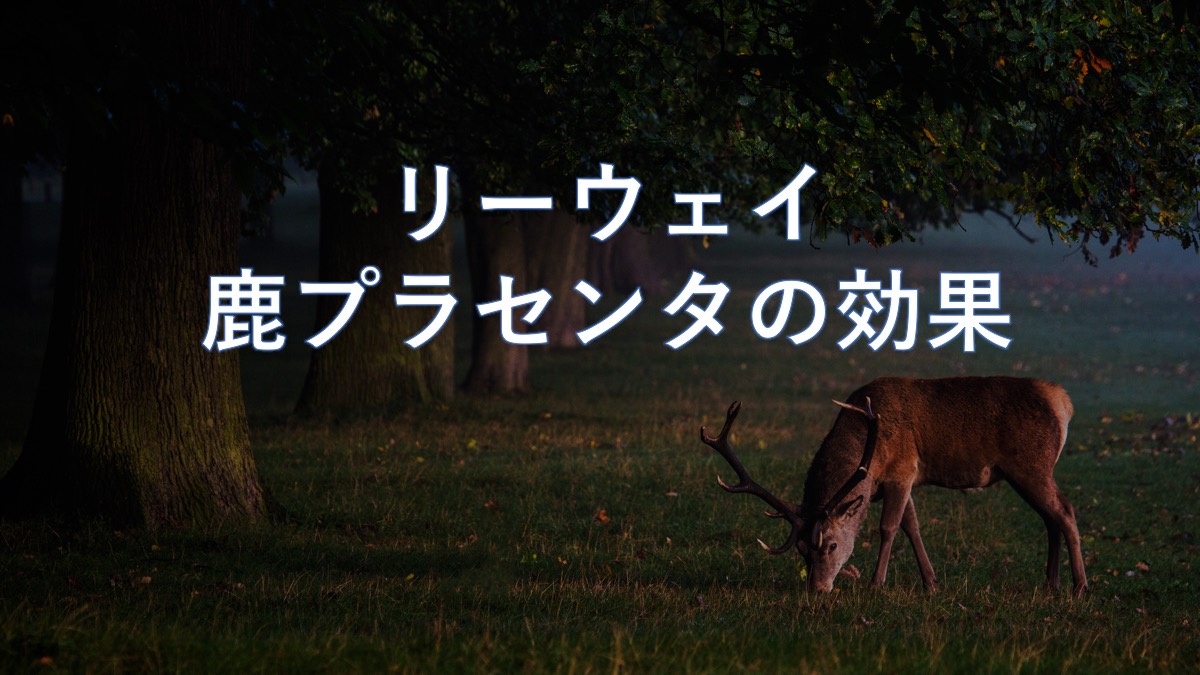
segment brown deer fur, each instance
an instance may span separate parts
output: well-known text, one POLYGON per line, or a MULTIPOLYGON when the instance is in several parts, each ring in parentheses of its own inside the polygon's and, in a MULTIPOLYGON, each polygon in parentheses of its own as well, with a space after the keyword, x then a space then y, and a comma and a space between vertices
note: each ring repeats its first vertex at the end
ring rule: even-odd
POLYGON ((751 492, 768 501, 794 528, 787 544, 771 552, 781 553, 795 543, 809 566, 809 588, 827 592, 848 560, 864 518, 866 501, 883 501, 879 556, 872 583, 883 585, 895 533, 901 528, 911 541, 925 586, 933 590, 937 582, 920 537, 912 490, 925 484, 958 489, 983 488, 1005 479, 1042 518, 1048 531, 1047 588, 1058 587, 1061 542, 1065 537, 1077 596, 1088 587, 1073 508, 1053 479, 1053 469, 1064 445, 1073 407, 1065 390, 1057 384, 1033 379, 1005 377, 970 377, 927 379, 889 377, 875 380, 852 393, 814 458, 806 480, 803 500, 798 508, 776 499, 748 478, 725 438, 738 409, 734 404, 721 435, 715 439, 703 435, 704 441, 725 455, 743 480, 737 486, 724 486, 734 492, 751 492), (877 425, 877 439, 873 449, 865 449, 870 425, 877 425), (869 466, 855 478, 861 458, 869 466))

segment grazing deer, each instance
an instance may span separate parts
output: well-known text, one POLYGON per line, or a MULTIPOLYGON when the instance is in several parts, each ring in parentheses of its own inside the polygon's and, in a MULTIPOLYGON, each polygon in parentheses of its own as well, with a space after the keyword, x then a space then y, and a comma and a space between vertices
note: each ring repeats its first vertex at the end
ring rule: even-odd
POLYGON ((1042 518, 1049 534, 1045 587, 1058 588, 1061 538, 1066 538, 1076 597, 1088 588, 1073 508, 1053 479, 1053 469, 1064 445, 1074 406, 1061 385, 1032 379, 1005 377, 962 377, 941 379, 879 378, 853 392, 846 403, 834 402, 844 408, 818 450, 807 475, 802 502, 798 508, 772 495, 751 478, 727 440, 741 403, 731 404, 722 431, 713 439, 701 428, 702 441, 720 453, 738 474, 738 485, 717 481, 726 491, 757 495, 776 511, 766 515, 785 519, 792 525, 787 541, 776 549, 759 542, 771 554, 781 554, 795 545, 807 564, 809 590, 829 592, 839 572, 858 577, 857 569, 845 567, 866 513, 865 502, 883 500, 879 556, 871 585, 883 585, 896 529, 901 528, 911 541, 925 587, 936 588, 935 576, 921 538, 911 489, 928 484, 955 489, 983 488, 1005 479, 1042 518))

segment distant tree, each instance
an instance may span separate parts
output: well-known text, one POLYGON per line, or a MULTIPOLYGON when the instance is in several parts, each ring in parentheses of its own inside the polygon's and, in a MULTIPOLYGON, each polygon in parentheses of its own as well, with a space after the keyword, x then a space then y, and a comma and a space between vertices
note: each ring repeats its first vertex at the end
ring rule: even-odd
MULTIPOLYGON (((292 121, 286 140, 288 149, 317 171, 320 196, 319 281, 354 282, 367 264, 381 271, 380 284, 367 290, 351 322, 328 344, 312 352, 308 373, 295 410, 305 416, 332 416, 380 412, 451 397, 454 387, 454 325, 448 323, 433 340, 414 350, 404 343, 433 319, 433 310, 396 307, 395 294, 423 291, 402 288, 403 275, 451 273, 451 225, 448 218, 436 235, 419 243, 407 235, 427 221, 434 201, 434 163, 440 161, 435 148, 426 150, 421 142, 437 123, 423 108, 421 84, 428 68, 419 61, 416 26, 406 23, 392 3, 345 3, 310 1, 271 10, 270 58, 262 66, 272 99, 292 121), (421 186, 417 215, 404 212, 402 167, 417 167, 421 186), (301 100, 299 115, 285 107, 301 100)), ((316 328, 326 327, 344 304, 344 297, 318 296, 316 328)))
MULTIPOLYGON (((607 215, 604 209, 574 213, 575 179, 599 175, 600 162, 615 163, 620 175, 641 176, 648 184, 638 201, 637 216, 626 228, 666 221, 656 217, 676 210, 670 191, 675 180, 698 190, 712 179, 698 180, 711 147, 700 142, 682 100, 669 97, 638 31, 642 30, 638 11, 654 12, 650 5, 622 14, 609 2, 555 3, 524 2, 484 9, 472 3, 444 3, 421 19, 431 59, 440 65, 426 86, 438 93, 428 101, 439 119, 454 121, 442 138, 459 175, 465 201, 463 211, 474 304, 497 299, 500 274, 514 277, 514 293, 543 288, 553 292, 551 307, 539 326, 522 330, 546 330, 551 346, 572 346, 584 316, 584 300, 571 288, 588 274, 586 226, 607 215), (486 214, 478 210, 479 195, 551 194, 559 206, 556 214, 486 214), (681 114, 677 117, 663 115, 662 101, 672 102, 681 114)), ((472 362, 462 387, 477 394, 529 389, 527 348, 500 340, 498 316, 472 316, 472 362)))
MULTIPOLYGON (((346 193, 338 180, 334 161, 325 161, 319 168, 320 211, 319 280, 330 282, 355 282, 365 264, 380 269, 380 284, 367 289, 352 320, 332 341, 311 353, 309 369, 297 407, 299 413, 310 416, 358 414, 401 409, 408 405, 450 398, 453 392, 454 324, 450 321, 433 340, 413 350, 404 341, 420 332, 433 316, 433 310, 396 307, 395 293, 425 293, 432 289, 403 289, 403 275, 450 274, 450 225, 446 223, 434 237, 418 243, 407 235, 420 227, 417 216, 403 212, 403 177, 392 172, 380 176, 370 188, 376 205, 365 214, 353 195, 346 193)), ((318 296, 317 318, 318 330, 329 324, 346 300, 339 296, 318 296)))
MULTIPOLYGON (((283 100, 312 102, 311 119, 291 131, 289 145, 322 174, 322 280, 351 279, 363 263, 411 250, 417 258, 396 258, 383 276, 397 284, 399 269, 414 273, 448 272, 449 265, 432 257, 439 246, 392 237, 394 218, 386 212, 398 208, 395 177, 403 165, 414 166, 427 178, 436 162, 450 165, 456 173, 472 279, 472 305, 497 299, 500 274, 514 277, 517 288, 550 288, 556 298, 535 330, 547 330, 551 346, 571 346, 584 318, 584 300, 570 288, 586 275, 586 231, 572 216, 575 177, 598 171, 597 157, 640 138, 620 116, 630 102, 609 103, 610 91, 576 82, 549 88, 537 73, 539 61, 563 44, 580 44, 602 2, 493 5, 465 2, 405 2, 352 5, 312 2, 300 9, 279 9, 280 23, 296 27, 279 31, 269 69, 283 100), (513 213, 494 218, 478 211, 480 195, 553 194, 561 206, 555 214, 513 213), (352 238, 342 234, 361 222, 352 238), (346 261, 337 270, 330 261, 346 261)), ((452 369, 452 350, 426 347, 415 353, 402 343, 415 315, 377 301, 360 308, 352 325, 329 345, 315 353, 298 411, 315 414, 395 406, 447 394, 418 379, 452 369), (365 336, 365 332, 388 332, 394 340, 365 336)), ((501 341, 497 316, 472 316, 472 363, 462 387, 480 394, 528 389, 527 348, 501 341)), ((601 72, 616 78, 626 67, 618 60, 600 60, 591 81, 601 72)), ((318 321, 322 323, 337 309, 333 298, 321 301, 318 321)), ((375 288, 367 298, 386 298, 397 289, 375 288)), ((445 330, 438 342, 452 343, 452 331, 445 330)))

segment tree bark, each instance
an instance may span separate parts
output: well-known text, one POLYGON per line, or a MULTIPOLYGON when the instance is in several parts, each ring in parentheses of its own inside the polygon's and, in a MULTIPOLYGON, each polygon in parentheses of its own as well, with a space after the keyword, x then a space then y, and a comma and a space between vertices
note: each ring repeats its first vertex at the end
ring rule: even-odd
MULTIPOLYGON (((484 215, 481 211, 467 209, 463 216, 472 289, 472 362, 462 387, 467 393, 480 394, 525 392, 530 389, 528 347, 508 343, 502 337, 499 313, 480 316, 475 308, 478 304, 493 301, 500 297, 499 276, 504 275, 514 277, 512 293, 514 297, 526 292, 527 263, 524 238, 519 216, 507 215, 484 215)), ((514 326, 521 331, 531 330, 519 318, 525 312, 518 312, 514 317, 514 326)))
MULTIPOLYGON (((549 347, 579 347, 577 333, 587 326, 585 299, 573 289, 578 281, 587 280, 604 293, 631 293, 640 286, 646 295, 661 294, 664 276, 676 273, 690 262, 690 249, 676 238, 659 242, 652 236, 625 227, 608 243, 598 245, 589 238, 590 232, 567 212, 529 212, 496 216, 467 211, 464 218, 474 305, 498 299, 500 274, 514 277, 513 296, 544 288, 553 298, 538 322, 532 328, 519 320, 525 309, 517 311, 513 324, 519 332, 546 331, 549 347)), ((530 390, 528 348, 507 343, 501 336, 499 315, 480 316, 472 314, 472 363, 462 389, 475 394, 522 392, 530 390)))
MULTIPOLYGON (((453 392, 454 344, 454 321, 449 321, 433 340, 414 350, 404 342, 422 330, 437 312, 434 308, 396 307, 395 293, 441 295, 450 289, 404 289, 402 279, 405 274, 450 274, 450 226, 446 223, 433 237, 418 243, 407 234, 420 226, 416 215, 403 212, 403 178, 397 174, 380 180, 375 190, 379 211, 372 214, 355 214, 354 199, 338 190, 333 168, 323 168, 317 177, 320 194, 320 280, 330 282, 356 282, 364 266, 373 265, 381 271, 380 283, 367 288, 356 312, 343 330, 324 346, 313 351, 307 377, 296 411, 303 415, 332 415, 395 410, 411 404, 450 398, 453 392)), ((325 327, 345 304, 344 296, 320 295, 317 308, 317 331, 325 327)))
MULTIPOLYGON (((0 483, 0 508, 9 513, 98 514, 121 526, 165 527, 260 519, 267 513, 264 489, 251 453, 236 352, 210 353, 201 346, 208 320, 210 275, 236 275, 240 199, 225 152, 165 118, 149 94, 129 94, 111 108, 113 130, 99 138, 95 125, 79 125, 72 136, 64 189, 64 209, 51 328, 30 430, 18 461, 0 483)), ((232 2, 204 6, 146 3, 141 7, 166 58, 210 81, 226 82, 248 67, 239 6, 232 2)))
POLYGON ((587 243, 590 232, 569 213, 560 211, 526 213, 522 217, 526 250, 529 289, 544 289, 552 295, 552 300, 533 330, 547 331, 548 346, 554 348, 573 348, 581 345, 576 334, 586 327, 586 301, 574 288, 579 281, 585 279, 587 268, 587 243))

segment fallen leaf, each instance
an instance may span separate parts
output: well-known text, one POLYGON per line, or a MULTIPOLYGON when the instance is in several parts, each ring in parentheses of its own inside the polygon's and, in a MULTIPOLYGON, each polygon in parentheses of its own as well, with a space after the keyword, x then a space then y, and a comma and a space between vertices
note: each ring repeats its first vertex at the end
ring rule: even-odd
POLYGON ((610 517, 606 514, 606 510, 602 508, 598 510, 593 519, 598 522, 606 523, 610 521, 610 517))

